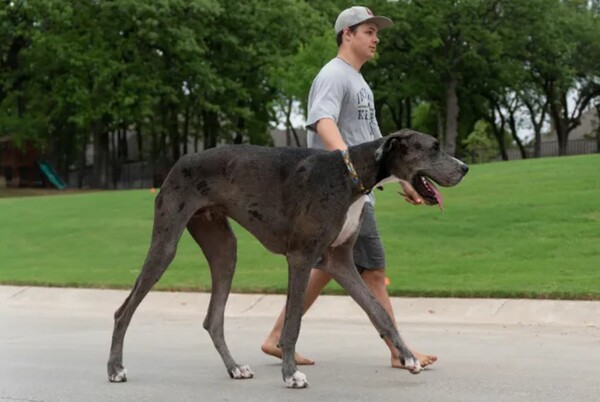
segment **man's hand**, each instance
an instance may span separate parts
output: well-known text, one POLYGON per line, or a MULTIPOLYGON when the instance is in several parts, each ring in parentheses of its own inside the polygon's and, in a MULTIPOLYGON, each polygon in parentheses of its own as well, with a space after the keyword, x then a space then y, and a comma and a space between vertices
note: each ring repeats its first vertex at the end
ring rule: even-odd
POLYGON ((413 205, 423 205, 423 200, 409 182, 400 179, 400 183, 403 189, 403 193, 400 193, 404 198, 407 202, 413 205))

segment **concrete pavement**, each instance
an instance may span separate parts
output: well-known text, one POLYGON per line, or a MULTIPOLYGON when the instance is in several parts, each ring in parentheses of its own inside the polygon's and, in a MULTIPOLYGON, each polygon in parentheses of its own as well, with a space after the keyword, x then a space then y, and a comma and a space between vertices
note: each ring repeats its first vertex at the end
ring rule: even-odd
MULTIPOLYGON (((600 301, 572 301, 516 299, 471 299, 449 298, 405 298, 393 297, 392 303, 399 322, 491 324, 506 325, 520 324, 531 325, 564 325, 600 327, 600 301)), ((58 288, 0 286, 0 298, 5 306, 44 307, 53 309, 92 310, 105 306, 112 312, 124 301, 130 291, 58 288)), ((206 293, 178 292, 159 292, 153 291, 144 300, 139 309, 172 314, 191 314, 204 315, 208 306, 210 294, 206 293)), ((230 317, 277 317, 285 302, 285 295, 243 294, 231 294, 227 306, 226 315, 230 317)), ((367 315, 347 296, 320 296, 305 318, 310 319, 340 319, 344 320, 363 319, 367 315)))
POLYGON ((261 353, 258 347, 284 303, 284 296, 232 294, 227 309, 226 336, 235 358, 241 363, 250 364, 256 375, 252 380, 234 381, 229 378, 208 336, 201 326, 210 295, 198 293, 151 292, 138 309, 126 338, 124 362, 129 371, 129 381, 124 384, 108 384, 105 371, 114 311, 126 297, 127 291, 0 286, 0 401, 232 401, 308 400, 313 401, 390 401, 402 398, 437 401, 562 401, 566 400, 595 401, 600 395, 600 302, 525 300, 392 298, 403 337, 418 350, 439 355, 441 360, 431 369, 416 376, 389 367, 388 352, 360 308, 345 296, 321 296, 305 318, 297 350, 318 361, 315 366, 302 368, 312 386, 306 390, 288 390, 283 387, 278 361, 261 353))

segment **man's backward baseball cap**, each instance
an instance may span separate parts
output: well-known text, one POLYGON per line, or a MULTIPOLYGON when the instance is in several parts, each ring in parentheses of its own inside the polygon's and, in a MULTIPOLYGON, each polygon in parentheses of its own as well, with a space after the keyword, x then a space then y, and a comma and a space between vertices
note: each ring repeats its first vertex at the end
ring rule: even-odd
POLYGON ((393 25, 392 19, 381 16, 375 16, 369 8, 361 6, 355 6, 344 10, 340 13, 335 23, 335 32, 337 36, 344 28, 368 22, 374 23, 380 29, 393 25))

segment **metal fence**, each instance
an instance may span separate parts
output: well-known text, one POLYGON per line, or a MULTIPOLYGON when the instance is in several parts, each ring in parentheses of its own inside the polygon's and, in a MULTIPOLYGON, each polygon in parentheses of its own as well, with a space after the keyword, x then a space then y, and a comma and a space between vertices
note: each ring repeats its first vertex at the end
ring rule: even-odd
MULTIPOLYGON (((575 139, 573 140, 569 140, 567 146, 567 155, 580 155, 598 153, 600 152, 598 141, 595 139, 575 139)), ((559 148, 558 141, 545 141, 541 143, 541 150, 540 157, 553 157, 559 155, 559 148)), ((521 152, 517 149, 511 149, 507 151, 509 160, 521 159, 521 152)), ((530 158, 534 157, 534 151, 533 144, 525 148, 527 157, 530 158)))
MULTIPOLYGON (((111 172, 111 179, 109 179, 109 187, 117 189, 135 189, 148 188, 160 185, 168 173, 169 167, 156 165, 154 166, 148 162, 135 162, 123 164, 119 167, 117 171, 111 172)), ((87 167, 83 172, 77 171, 73 171, 69 172, 67 180, 68 186, 72 188, 88 188, 92 187, 92 169, 87 167)))
MULTIPOLYGON (((149 188, 155 186, 160 186, 169 170, 170 166, 165 163, 158 163, 154 166, 148 162, 134 162, 121 165, 115 179, 109 181, 111 188, 124 189, 149 188)), ((567 155, 577 155, 597 153, 600 152, 598 142, 594 139, 578 139, 569 141, 567 149, 567 155)), ((558 141, 548 141, 542 143, 541 150, 541 157, 549 157, 558 156, 558 141)), ((80 185, 80 172, 73 171, 68 174, 67 182, 70 188, 78 188, 80 185)), ((484 152, 479 153, 476 151, 469 155, 465 155, 470 163, 477 163, 489 161, 489 155, 484 157, 484 152)), ((92 170, 89 168, 82 172, 81 183, 81 188, 88 188, 92 186, 92 170)), ((521 155, 518 149, 510 149, 506 151, 510 160, 514 160, 521 159, 521 155)), ((534 154, 533 145, 526 148, 527 157, 532 158, 534 154)), ((500 155, 490 158, 493 160, 501 160, 500 155)))

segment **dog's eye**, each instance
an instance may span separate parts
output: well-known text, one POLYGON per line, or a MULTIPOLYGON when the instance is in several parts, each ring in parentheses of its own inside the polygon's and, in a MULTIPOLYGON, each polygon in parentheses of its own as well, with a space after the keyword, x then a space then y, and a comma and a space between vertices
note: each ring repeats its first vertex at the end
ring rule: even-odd
POLYGON ((440 150, 440 146, 439 142, 435 142, 432 148, 434 151, 438 151, 440 150))

